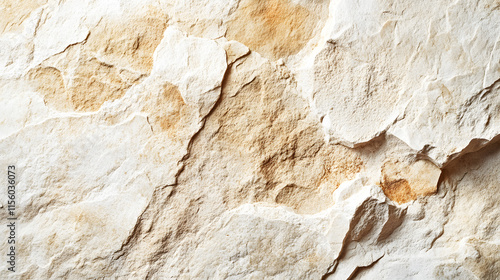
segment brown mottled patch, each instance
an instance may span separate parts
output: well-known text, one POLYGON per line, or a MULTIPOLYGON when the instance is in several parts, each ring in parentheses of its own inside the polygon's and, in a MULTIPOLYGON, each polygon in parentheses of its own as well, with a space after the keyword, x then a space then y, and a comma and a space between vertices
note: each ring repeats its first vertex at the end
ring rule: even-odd
POLYGON ((159 44, 167 27, 168 20, 168 16, 156 10, 149 10, 146 14, 142 14, 120 20, 106 20, 102 22, 90 31, 86 46, 90 52, 98 53, 107 63, 122 67, 129 67, 140 73, 149 73, 153 64, 153 55, 156 48, 159 44))
POLYGON ((119 99, 132 84, 125 81, 121 78, 119 70, 112 66, 99 61, 94 58, 88 58, 78 62, 79 66, 75 71, 73 78, 68 80, 67 84, 64 83, 63 77, 63 73, 54 67, 40 67, 33 69, 28 72, 27 78, 32 81, 36 88, 43 96, 46 103, 50 106, 62 111, 81 111, 86 112, 93 111, 97 111, 105 101, 119 99))
POLYGON ((318 180, 318 184, 331 184, 335 186, 335 189, 343 182, 354 179, 355 175, 363 170, 364 164, 360 157, 350 149, 340 145, 334 145, 326 148, 322 153, 325 153, 321 156, 326 159, 324 163, 322 176, 318 180))
MULTIPOLYGON (((286 159, 279 159, 274 162, 267 162, 262 166, 262 171, 268 183, 267 195, 272 196, 274 188, 279 189, 274 201, 292 208, 299 213, 315 213, 325 209, 333 205, 333 193, 338 187, 343 182, 354 179, 355 175, 363 169, 363 162, 353 150, 339 145, 330 145, 322 143, 320 137, 314 139, 314 137, 309 138, 305 137, 305 141, 310 141, 318 145, 319 149, 316 154, 304 155, 300 155, 300 150, 294 152, 299 152, 299 156, 286 159), (284 182, 293 182, 280 189, 278 186, 284 182)), ((265 195, 257 199, 265 201, 265 195)))
POLYGON ((392 200, 398 203, 405 203, 414 200, 418 197, 434 194, 437 190, 437 185, 441 172, 441 170, 433 164, 425 160, 420 160, 412 162, 407 160, 388 159, 382 166, 382 178, 380 185, 387 197, 392 200))
MULTIPOLYGON (((244 201, 278 203, 291 207, 300 213, 314 213, 330 207, 333 203, 333 192, 343 182, 354 178, 355 174, 362 170, 363 164, 356 151, 339 145, 325 144, 319 120, 308 114, 309 109, 306 101, 294 94, 287 91, 288 79, 280 77, 280 71, 268 69, 269 65, 264 65, 261 73, 234 96, 229 97, 223 88, 223 98, 212 115, 219 127, 214 140, 219 142, 225 154, 237 155, 252 161, 261 179, 254 184, 240 188, 234 193, 227 193, 226 201, 244 201)), ((240 78, 230 75, 230 79, 240 83, 240 78)))
POLYGON ((65 93, 65 87, 63 77, 61 72, 57 68, 51 67, 38 67, 40 68, 35 68, 29 71, 27 76, 29 80, 35 81, 36 86, 38 91, 42 93, 44 97, 45 102, 54 105, 55 108, 62 110, 66 104, 72 103, 68 97, 65 93))
POLYGON ((83 61, 76 70, 75 76, 67 91, 71 101, 74 110, 79 111, 97 111, 105 101, 118 99, 124 94, 126 90, 132 86, 121 78, 119 74, 119 70, 113 66, 99 61, 92 57, 91 59, 83 61))
POLYGON ((85 43, 71 46, 63 53, 49 59, 36 68, 28 73, 27 78, 33 82, 36 88, 43 96, 48 105, 62 111, 90 112, 99 110, 103 103, 121 98, 130 87, 140 82, 142 78, 150 72, 153 64, 153 53, 160 41, 167 24, 167 19, 165 15, 151 11, 145 15, 140 14, 125 20, 114 21, 107 19, 101 21, 96 27, 92 29, 85 43))
POLYGON ((302 6, 292 3, 288 0, 271 0, 267 1, 249 0, 245 0, 240 3, 238 10, 234 13, 232 18, 228 23, 226 37, 241 42, 267 57, 274 59, 294 54, 300 51, 307 42, 312 38, 315 25, 319 21, 319 17, 302 6))
POLYGON ((177 87, 173 84, 167 83, 163 87, 157 97, 152 100, 146 102, 144 110, 148 113, 153 126, 153 130, 157 130, 165 132, 171 137, 175 137, 177 134, 183 121, 188 122, 183 118, 187 118, 193 110, 186 105, 177 87))
POLYGON ((163 93, 163 99, 172 104, 172 106, 180 109, 173 112, 169 115, 165 115, 161 116, 159 120, 161 128, 164 130, 169 130, 171 131, 176 129, 180 120, 181 116, 181 112, 184 108, 185 103, 180 94, 177 88, 171 87, 166 87, 163 93))
POLYGON ((2 11, 0 19, 0 27, 1 33, 14 32, 20 30, 23 22, 27 19, 32 12, 41 6, 47 3, 49 0, 28 0, 16 1, 8 0, 0 1, 0 10, 2 11))
POLYGON ((306 198, 310 196, 312 194, 307 191, 307 189, 302 188, 293 184, 289 184, 291 185, 287 185, 280 190, 275 199, 277 203, 283 204, 287 204, 300 205, 305 201, 304 198, 306 198))

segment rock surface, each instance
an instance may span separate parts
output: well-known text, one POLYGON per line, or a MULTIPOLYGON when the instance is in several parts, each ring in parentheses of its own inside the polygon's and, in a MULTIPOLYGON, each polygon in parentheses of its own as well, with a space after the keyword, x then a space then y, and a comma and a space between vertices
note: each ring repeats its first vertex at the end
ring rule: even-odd
POLYGON ((15 166, 15 197, 9 197, 7 184, 0 197, 0 219, 7 225, 15 215, 15 265, 8 263, 11 229, 2 225, 0 279, 498 279, 500 272, 500 38, 500 1, 433 0, 416 3, 405 1, 208 0, 204 1, 44 0, 0 1, 0 152, 0 165, 8 185, 8 166, 15 166), (12 199, 16 204, 13 216, 8 212, 12 199))

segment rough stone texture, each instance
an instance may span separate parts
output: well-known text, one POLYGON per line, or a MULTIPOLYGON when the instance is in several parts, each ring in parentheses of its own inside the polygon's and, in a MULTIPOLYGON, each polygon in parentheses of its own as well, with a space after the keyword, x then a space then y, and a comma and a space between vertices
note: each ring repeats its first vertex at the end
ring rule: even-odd
MULTIPOLYGON (((9 165, 16 165, 16 272, 7 271, 8 227, 0 226, 0 279, 499 279, 500 263, 500 1, 414 1, 282 0, 132 1, 118 0, 14 1, 0 1, 0 165, 5 175, 9 165)), ((7 224, 9 198, 5 186, 0 197, 0 220, 7 224)))

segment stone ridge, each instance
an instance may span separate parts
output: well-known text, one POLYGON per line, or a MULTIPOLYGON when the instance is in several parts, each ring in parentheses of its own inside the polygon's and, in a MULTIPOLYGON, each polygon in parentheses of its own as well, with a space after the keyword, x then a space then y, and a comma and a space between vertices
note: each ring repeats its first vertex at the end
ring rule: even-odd
POLYGON ((496 279, 500 274, 499 219, 500 113, 500 3, 496 1, 433 1, 413 3, 398 0, 354 1, 259 0, 113 1, 42 0, 20 1, 0 0, 0 98, 3 104, 0 116, 0 167, 7 171, 15 165, 15 197, 0 195, 0 219, 7 222, 15 199, 16 228, 0 227, 0 237, 15 236, 15 249, 7 242, 0 243, 0 252, 15 252, 14 262, 0 261, 0 279, 496 279))

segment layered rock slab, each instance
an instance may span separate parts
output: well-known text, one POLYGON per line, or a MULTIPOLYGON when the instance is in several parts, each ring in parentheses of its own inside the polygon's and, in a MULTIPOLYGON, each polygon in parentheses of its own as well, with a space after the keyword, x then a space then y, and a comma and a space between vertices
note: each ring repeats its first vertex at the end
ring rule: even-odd
POLYGON ((291 279, 387 279, 413 277, 419 279, 493 279, 498 273, 496 191, 498 117, 498 5, 487 2, 474 3, 433 1, 432 5, 443 9, 428 10, 429 2, 412 5, 397 0, 353 3, 346 1, 240 1, 89 1, 27 1, 20 10, 15 3, 3 2, 7 14, 0 40, 0 98, 5 101, 0 122, 0 146, 6 153, 1 165, 16 164, 19 170, 19 272, 6 275, 15 279, 90 278, 129 279, 291 279))

